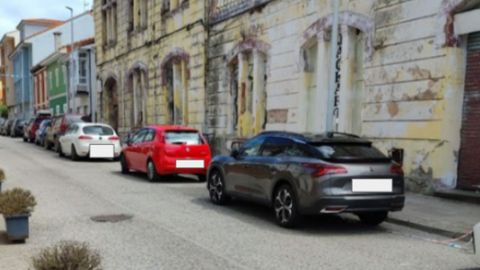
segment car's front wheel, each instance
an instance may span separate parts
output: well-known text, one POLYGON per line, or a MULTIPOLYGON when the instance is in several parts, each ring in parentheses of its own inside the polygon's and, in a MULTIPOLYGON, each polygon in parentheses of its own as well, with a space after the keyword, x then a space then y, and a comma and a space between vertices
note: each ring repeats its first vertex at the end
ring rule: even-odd
POLYGON ((379 211, 377 212, 371 212, 359 213, 357 214, 361 222, 369 226, 376 226, 385 221, 388 216, 388 212, 386 211, 379 211))
POLYGON ((210 199, 213 203, 218 205, 222 205, 226 204, 229 200, 229 196, 225 193, 225 182, 222 173, 217 170, 213 170, 210 174, 209 176, 208 183, 208 187, 210 199))
POLYGON ((152 160, 149 160, 147 163, 147 177, 149 181, 149 182, 153 182, 157 181, 160 177, 158 174, 154 164, 152 160))
POLYGON ((299 217, 297 202, 296 196, 292 189, 289 185, 282 185, 275 190, 273 200, 273 205, 276 221, 280 226, 289 228, 293 227, 297 224, 299 217))

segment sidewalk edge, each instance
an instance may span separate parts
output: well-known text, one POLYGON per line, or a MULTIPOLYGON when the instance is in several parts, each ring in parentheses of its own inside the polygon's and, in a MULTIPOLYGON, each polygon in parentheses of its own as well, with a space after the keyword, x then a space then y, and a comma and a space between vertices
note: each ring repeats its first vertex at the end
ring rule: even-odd
MULTIPOLYGON (((388 217, 386 221, 387 222, 399 225, 404 226, 423 231, 429 233, 431 233, 443 236, 454 239, 462 236, 466 233, 464 232, 456 232, 428 226, 410 221, 400 219, 396 218, 388 217)), ((463 238, 465 239, 461 239, 461 241, 466 242, 470 241, 471 236, 467 237, 463 238)))

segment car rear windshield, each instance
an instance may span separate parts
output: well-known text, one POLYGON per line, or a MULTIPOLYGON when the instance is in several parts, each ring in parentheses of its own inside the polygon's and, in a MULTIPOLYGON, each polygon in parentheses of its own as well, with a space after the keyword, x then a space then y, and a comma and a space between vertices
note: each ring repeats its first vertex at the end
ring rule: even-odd
POLYGON ((165 142, 168 144, 181 144, 194 145, 203 144, 202 139, 200 135, 197 131, 166 131, 165 136, 165 142))
POLYGON ((111 128, 103 126, 88 126, 83 128, 83 133, 87 135, 114 135, 114 131, 111 128))
POLYGON ((373 161, 384 162, 391 160, 380 151, 374 147, 370 144, 342 143, 333 143, 328 144, 313 144, 318 151, 322 159, 334 161, 357 162, 366 162, 373 161))

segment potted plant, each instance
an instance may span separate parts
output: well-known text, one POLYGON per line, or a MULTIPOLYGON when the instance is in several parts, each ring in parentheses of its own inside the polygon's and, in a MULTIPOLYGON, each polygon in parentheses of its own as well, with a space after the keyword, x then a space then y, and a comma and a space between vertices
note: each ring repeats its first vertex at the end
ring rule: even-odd
POLYGON ((5 191, 0 194, 0 213, 3 214, 5 220, 8 239, 14 241, 24 241, 29 235, 29 217, 36 203, 34 196, 29 191, 18 188, 13 188, 15 189, 5 191))
POLYGON ((0 193, 2 190, 2 184, 5 180, 6 176, 5 178, 5 174, 3 170, 3 169, 0 168, 0 193))
POLYGON ((101 270, 101 257, 97 252, 90 249, 86 243, 67 241, 63 241, 49 248, 43 249, 39 254, 32 258, 33 269, 38 270, 63 269, 76 270, 101 270))

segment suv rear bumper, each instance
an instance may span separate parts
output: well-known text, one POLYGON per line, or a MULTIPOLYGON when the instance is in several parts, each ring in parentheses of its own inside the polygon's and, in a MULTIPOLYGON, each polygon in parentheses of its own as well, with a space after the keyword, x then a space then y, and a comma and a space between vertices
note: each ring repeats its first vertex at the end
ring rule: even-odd
POLYGON ((329 196, 320 198, 309 205, 300 207, 300 211, 304 214, 336 213, 351 212, 386 211, 398 211, 403 210, 405 198, 404 194, 397 194, 393 195, 357 195, 335 196, 329 196))

